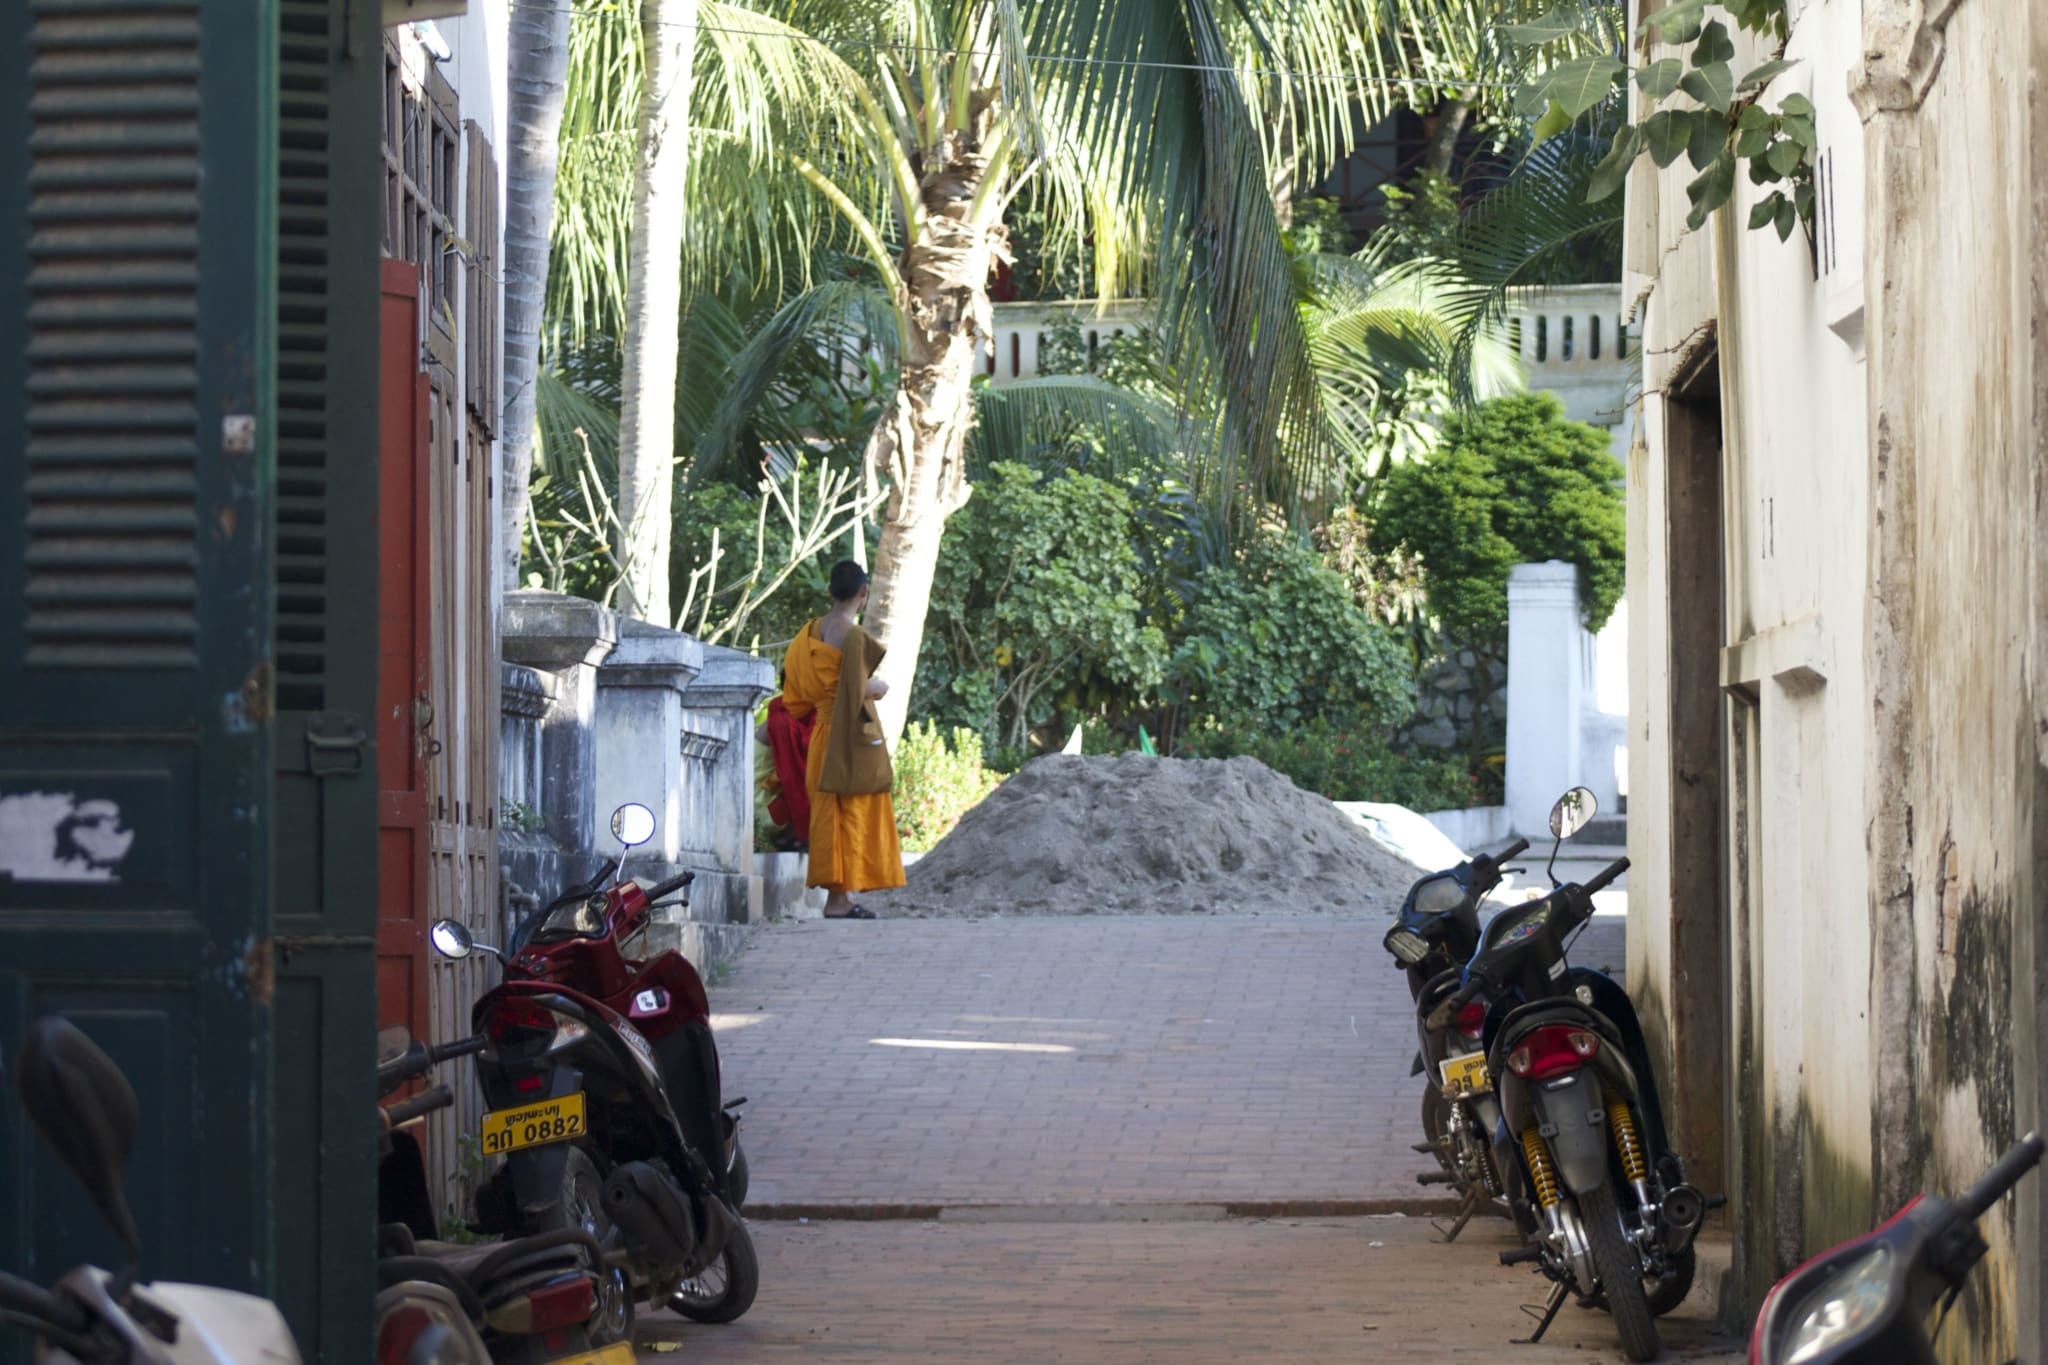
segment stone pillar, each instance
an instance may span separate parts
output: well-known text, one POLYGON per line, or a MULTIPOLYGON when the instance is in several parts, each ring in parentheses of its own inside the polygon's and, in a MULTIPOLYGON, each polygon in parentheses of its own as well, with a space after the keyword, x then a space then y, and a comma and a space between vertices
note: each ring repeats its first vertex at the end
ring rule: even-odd
POLYGON ((703 670, 682 696, 683 814, 683 860, 699 872, 692 893, 694 918, 714 922, 742 923, 753 917, 760 898, 754 873, 754 710, 775 690, 776 672, 771 662, 734 649, 714 646, 704 648, 703 670))
POLYGON ((681 697, 702 668, 705 649, 695 638, 629 618, 620 618, 618 644, 598 672, 595 805, 599 843, 606 851, 614 851, 608 824, 610 813, 623 803, 638 801, 656 814, 656 835, 650 844, 636 851, 636 856, 673 864, 681 861, 683 761, 679 740, 682 728, 681 697))
POLYGON ((1549 810, 1559 794, 1580 782, 1583 713, 1586 707, 1589 639, 1581 620, 1576 565, 1553 561, 1514 567, 1509 583, 1508 709, 1505 784, 1509 815, 1514 831, 1535 841, 1547 832, 1549 810))
POLYGON ((588 600, 536 590, 520 590, 506 593, 500 617, 502 649, 505 660, 553 675, 552 698, 542 721, 540 807, 546 831, 561 849, 572 852, 593 849, 598 836, 595 806, 597 673, 619 638, 616 614, 588 600))

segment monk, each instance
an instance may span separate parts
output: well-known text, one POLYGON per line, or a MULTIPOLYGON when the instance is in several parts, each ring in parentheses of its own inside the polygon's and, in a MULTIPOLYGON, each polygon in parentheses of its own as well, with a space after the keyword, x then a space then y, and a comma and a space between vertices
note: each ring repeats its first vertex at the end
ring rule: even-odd
POLYGON ((815 719, 807 754, 806 785, 810 798, 808 885, 827 889, 826 918, 873 919, 877 916, 853 900, 856 893, 903 886, 905 880, 891 795, 893 773, 881 728, 871 703, 887 693, 887 684, 872 675, 884 651, 856 622, 868 598, 868 574, 857 563, 843 560, 832 568, 829 584, 831 610, 804 627, 786 654, 783 702, 795 722, 815 719))

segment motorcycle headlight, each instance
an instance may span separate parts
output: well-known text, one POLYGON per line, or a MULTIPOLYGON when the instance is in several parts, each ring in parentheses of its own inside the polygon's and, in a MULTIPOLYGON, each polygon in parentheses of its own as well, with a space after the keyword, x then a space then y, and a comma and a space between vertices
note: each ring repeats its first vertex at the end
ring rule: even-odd
POLYGON ((1818 1286, 1794 1309, 1790 1319, 1796 1324, 1786 1339, 1784 1360, 1790 1365, 1813 1361, 1849 1341, 1881 1317, 1893 1287, 1893 1252, 1882 1244, 1864 1254, 1818 1286))
POLYGON ((1421 937, 1406 929, 1397 927, 1386 936, 1384 947, 1404 964, 1412 966, 1422 961, 1429 953, 1429 945, 1421 937))

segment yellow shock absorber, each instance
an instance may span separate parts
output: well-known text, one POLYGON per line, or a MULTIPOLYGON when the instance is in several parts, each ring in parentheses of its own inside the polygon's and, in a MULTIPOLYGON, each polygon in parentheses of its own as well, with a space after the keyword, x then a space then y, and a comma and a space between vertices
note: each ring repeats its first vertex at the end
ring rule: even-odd
POLYGON ((1647 1176, 1647 1165, 1633 1115, 1626 1101, 1617 1095, 1609 1093, 1606 1103, 1611 1133, 1622 1162, 1627 1179, 1632 1183, 1645 1180, 1647 1176))
POLYGON ((1523 1131, 1522 1140, 1525 1156, 1540 1207, 1546 1210, 1556 1206, 1560 1200, 1558 1182, 1548 1149, 1536 1127, 1532 1126, 1523 1131))

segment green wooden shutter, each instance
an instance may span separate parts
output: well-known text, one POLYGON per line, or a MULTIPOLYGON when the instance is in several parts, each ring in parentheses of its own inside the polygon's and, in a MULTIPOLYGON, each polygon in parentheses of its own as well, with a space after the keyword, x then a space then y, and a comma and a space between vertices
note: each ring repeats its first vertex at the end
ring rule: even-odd
MULTIPOLYGON (((271 511, 274 442, 273 9, 172 0, 24 0, 0 18, 0 593, 0 1053, 10 1064, 30 1018, 65 1012, 112 1051, 136 1086, 144 1122, 129 1180, 151 1274, 261 1289, 273 1274, 268 1203, 270 1165, 271 511)), ((62 1169, 30 1140, 9 1089, 0 1102, 0 1262, 44 1281, 84 1258, 114 1263, 112 1242, 62 1169)))
POLYGON ((275 1232, 278 1295, 306 1357, 341 1364, 369 1359, 374 1277, 374 1083, 377 794, 371 720, 377 687, 378 344, 382 51, 377 6, 343 0, 279 0, 277 239, 278 379, 275 762, 277 915, 275 1232))

